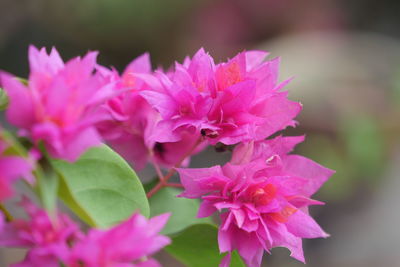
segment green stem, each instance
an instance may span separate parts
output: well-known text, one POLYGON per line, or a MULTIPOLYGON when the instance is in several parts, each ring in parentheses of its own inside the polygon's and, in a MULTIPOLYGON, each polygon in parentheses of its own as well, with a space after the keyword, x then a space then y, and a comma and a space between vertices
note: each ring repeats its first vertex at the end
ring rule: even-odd
POLYGON ((203 137, 200 137, 196 142, 191 149, 189 149, 187 153, 185 153, 181 159, 176 163, 174 167, 169 170, 168 172, 147 194, 147 198, 151 197, 162 188, 165 187, 176 187, 176 184, 171 184, 171 185, 167 183, 170 178, 175 174, 176 170, 175 168, 179 168, 184 160, 189 156, 190 156, 195 149, 203 142, 203 137))
POLYGON ((4 215, 6 219, 7 222, 9 222, 13 220, 13 216, 11 214, 7 209, 1 202, 0 205, 0 209, 4 215))

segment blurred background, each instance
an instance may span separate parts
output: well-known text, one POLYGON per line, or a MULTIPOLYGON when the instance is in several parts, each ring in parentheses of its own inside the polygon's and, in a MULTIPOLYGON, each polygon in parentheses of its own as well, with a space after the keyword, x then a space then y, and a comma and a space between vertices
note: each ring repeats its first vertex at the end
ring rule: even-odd
MULTIPOLYGON (((300 125, 295 129, 290 129, 287 134, 307 134, 307 141, 298 147, 297 152, 307 156, 337 172, 315 198, 328 203, 323 207, 315 207, 311 211, 326 231, 332 235, 329 239, 305 241, 305 253, 308 267, 348 267, 400 267, 400 229, 400 2, 396 0, 369 1, 365 0, 313 0, 303 1, 281 0, 67 0, 0 0, 0 68, 23 77, 28 74, 27 45, 56 47, 65 60, 92 49, 100 51, 99 63, 116 66, 120 70, 135 57, 144 52, 150 52, 154 66, 168 67, 176 60, 180 61, 203 46, 218 60, 224 60, 245 49, 263 49, 271 52, 271 57, 281 56, 281 79, 295 77, 288 87, 290 98, 304 103, 304 110, 298 118, 300 125)), ((304 266, 289 257, 288 250, 277 248, 272 251, 274 255, 265 257, 264 266, 304 266)), ((219 155, 210 151, 193 160, 193 165, 205 167, 214 164, 219 155)), ((0 251, 0 266, 5 266, 23 256, 17 251, 0 251)), ((162 254, 166 266, 179 266, 162 254)))

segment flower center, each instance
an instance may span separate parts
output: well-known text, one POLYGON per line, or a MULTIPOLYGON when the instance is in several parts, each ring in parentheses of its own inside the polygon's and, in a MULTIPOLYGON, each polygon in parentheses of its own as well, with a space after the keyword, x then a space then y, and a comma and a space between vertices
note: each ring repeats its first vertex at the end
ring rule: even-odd
POLYGON ((135 87, 136 83, 136 79, 134 75, 132 74, 134 73, 126 73, 128 74, 124 75, 122 81, 123 79, 123 85, 126 87, 135 87))
POLYGON ((228 87, 233 85, 243 80, 240 70, 240 66, 237 62, 233 62, 228 65, 219 67, 216 72, 216 76, 218 85, 218 90, 221 91, 228 87))
POLYGON ((256 189, 252 191, 251 196, 252 201, 255 205, 260 206, 266 205, 272 201, 275 197, 276 196, 277 188, 272 184, 268 184, 263 187, 257 188, 256 189))
POLYGON ((271 218, 278 222, 283 223, 287 222, 290 216, 296 212, 297 212, 297 209, 289 206, 287 206, 284 208, 279 212, 277 212, 269 214, 271 218))

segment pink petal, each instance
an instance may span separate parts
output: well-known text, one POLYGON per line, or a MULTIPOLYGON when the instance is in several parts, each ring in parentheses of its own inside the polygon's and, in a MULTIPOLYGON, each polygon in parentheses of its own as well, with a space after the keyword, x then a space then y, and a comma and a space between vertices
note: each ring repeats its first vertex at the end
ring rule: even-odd
POLYGON ((164 227, 171 215, 170 213, 166 213, 154 217, 149 220, 148 223, 148 229, 154 233, 156 233, 160 232, 163 227, 164 227))
POLYGON ((255 140, 260 140, 264 139, 279 130, 281 130, 288 126, 293 124, 293 118, 297 116, 301 109, 301 105, 299 103, 291 101, 286 98, 285 94, 282 94, 268 98, 260 104, 253 107, 252 112, 265 119, 265 123, 259 126, 256 132, 255 140))
POLYGON ((238 251, 240 255, 244 260, 248 267, 257 267, 261 266, 262 257, 264 252, 264 250, 257 237, 256 234, 252 233, 248 233, 243 231, 239 232, 236 232, 236 237, 237 241, 238 251))
POLYGON ((233 164, 237 164, 237 165, 246 163, 250 162, 253 156, 254 146, 254 141, 249 141, 251 142, 243 142, 236 146, 232 154, 232 157, 230 161, 233 164))
POLYGON ((101 139, 97 131, 93 128, 86 128, 81 131, 75 135, 73 139, 65 146, 65 150, 57 157, 60 157, 71 162, 77 160, 79 156, 91 147, 98 146, 102 144, 101 139))
POLYGON ((231 233, 230 235, 229 230, 227 231, 221 229, 221 227, 218 231, 218 239, 219 249, 221 253, 227 252, 232 250, 233 249, 231 246, 231 233))
POLYGON ((310 196, 316 192, 322 185, 322 184, 326 182, 330 176, 334 174, 334 171, 324 167, 307 158, 297 155, 289 155, 285 161, 285 170, 290 173, 297 176, 303 177, 308 179, 308 184, 300 189, 299 192, 306 196, 310 196))
POLYGON ((203 218, 211 216, 217 210, 214 206, 212 202, 205 200, 202 202, 201 203, 198 211, 197 218, 203 218))
POLYGON ((289 249, 291 253, 290 255, 294 258, 304 263, 306 263, 305 262, 302 245, 302 239, 299 237, 297 237, 292 234, 288 231, 287 230, 285 225, 276 223, 269 222, 270 228, 269 228, 271 235, 273 239, 273 243, 272 246, 275 247, 285 247, 289 249))
POLYGON ((127 73, 133 72, 136 73, 150 73, 152 68, 151 66, 151 62, 149 53, 144 53, 132 61, 126 68, 124 72, 124 76, 127 73))
POLYGON ((4 73, 0 73, 0 84, 3 86, 9 97, 10 101, 9 105, 7 109, 6 114, 8 121, 14 125, 23 128, 29 128, 35 121, 35 111, 33 105, 33 100, 28 88, 27 88, 13 77, 3 72, 4 73))
POLYGON ((260 64, 268 55, 269 53, 265 51, 259 50, 251 50, 253 51, 249 51, 245 52, 246 60, 246 71, 250 71, 260 64))
POLYGON ((297 237, 308 238, 328 237, 329 235, 323 231, 317 223, 308 215, 303 213, 302 211, 298 210, 298 211, 291 215, 286 223, 287 230, 297 237))
POLYGON ((146 99, 149 103, 152 106, 157 110, 158 110, 163 118, 169 118, 175 113, 177 108, 175 100, 173 99, 169 96, 165 94, 155 91, 146 90, 140 92, 140 95, 146 99))
POLYGON ((222 171, 220 166, 216 166, 209 168, 198 168, 184 169, 180 168, 176 169, 179 173, 181 182, 185 189, 185 191, 179 196, 183 196, 189 198, 196 198, 209 191, 209 189, 201 186, 198 181, 202 178, 213 177, 223 177, 222 171))

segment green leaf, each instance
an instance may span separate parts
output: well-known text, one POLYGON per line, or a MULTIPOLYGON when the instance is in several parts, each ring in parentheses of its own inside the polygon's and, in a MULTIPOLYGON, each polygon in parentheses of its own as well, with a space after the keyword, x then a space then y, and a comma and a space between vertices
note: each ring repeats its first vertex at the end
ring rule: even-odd
POLYGON ((213 224, 211 218, 196 218, 197 212, 199 208, 199 201, 195 199, 179 198, 175 196, 182 191, 176 188, 166 187, 168 188, 163 188, 151 197, 149 201, 151 214, 151 217, 164 213, 169 212, 172 214, 166 225, 163 229, 161 233, 164 234, 170 234, 178 232, 183 230, 189 226, 194 224, 207 223, 213 224))
POLYGON ((35 174, 37 180, 36 187, 43 206, 47 211, 54 212, 56 209, 57 199, 59 184, 59 175, 49 166, 45 166, 44 173, 39 169, 37 169, 35 174))
POLYGON ((3 88, 0 88, 0 111, 5 110, 8 106, 9 102, 9 98, 8 98, 7 94, 3 88))
POLYGON ((134 212, 139 211, 145 216, 149 216, 149 206, 147 198, 142 185, 136 174, 132 169, 120 156, 107 146, 104 145, 99 147, 91 148, 75 162, 71 163, 61 160, 51 160, 53 167, 60 175, 60 183, 59 196, 70 209, 76 213, 80 218, 91 226, 104 227, 109 227, 126 219, 131 216, 134 212))
MULTIPOLYGON (((172 238, 172 244, 166 247, 165 250, 174 257, 189 267, 218 266, 223 256, 219 252, 217 241, 217 227, 209 224, 197 224, 188 228, 184 231, 172 238)), ((245 267, 245 265, 239 256, 236 251, 232 254, 231 267, 245 267)))

